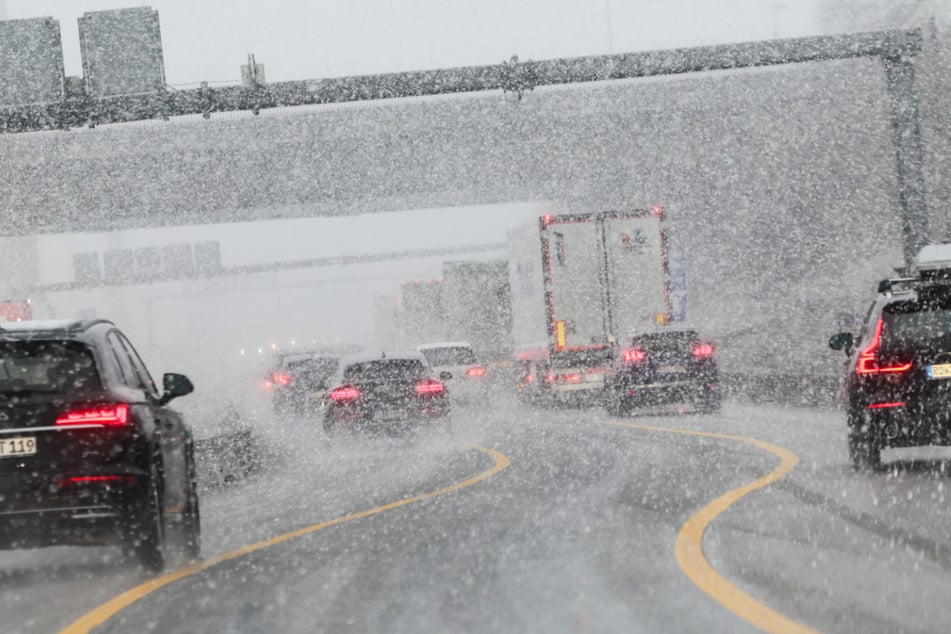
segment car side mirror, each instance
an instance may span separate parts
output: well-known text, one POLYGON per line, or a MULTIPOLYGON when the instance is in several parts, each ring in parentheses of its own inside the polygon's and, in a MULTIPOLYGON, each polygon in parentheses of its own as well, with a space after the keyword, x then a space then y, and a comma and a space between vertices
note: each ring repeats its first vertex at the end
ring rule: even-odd
POLYGON ((829 340, 829 347, 834 350, 847 350, 852 348, 854 341, 853 335, 848 332, 841 332, 832 336, 829 340))
POLYGON ((163 383, 164 393, 162 397, 162 404, 166 404, 175 398, 189 394, 194 391, 194 386, 188 377, 182 374, 172 373, 167 373, 163 375, 163 383))
POLYGON ((443 381, 451 380, 453 377, 452 373, 447 371, 443 371, 439 373, 439 379, 443 381))

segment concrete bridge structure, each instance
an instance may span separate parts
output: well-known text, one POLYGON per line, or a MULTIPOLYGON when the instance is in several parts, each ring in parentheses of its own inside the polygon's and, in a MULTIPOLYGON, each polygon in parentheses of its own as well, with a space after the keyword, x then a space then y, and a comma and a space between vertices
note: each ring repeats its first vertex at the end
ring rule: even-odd
MULTIPOLYGON (((493 92, 265 110, 257 117, 241 112, 102 126, 92 129, 0 135, 0 216, 4 235, 26 235, 91 227, 100 229, 365 213, 453 205, 553 199, 568 211, 659 204, 666 206, 673 236, 687 255, 692 318, 724 337, 745 337, 745 364, 775 367, 792 341, 820 350, 840 311, 860 311, 875 281, 901 264, 907 252, 902 212, 904 190, 896 166, 896 148, 888 86, 880 59, 864 58, 538 88, 518 100, 493 92)), ((945 237, 949 178, 948 71, 943 41, 932 40, 916 62, 922 119, 924 193, 930 214, 928 227, 917 227, 927 240, 945 237)), ((819 352, 806 362, 825 369, 832 363, 819 352)))

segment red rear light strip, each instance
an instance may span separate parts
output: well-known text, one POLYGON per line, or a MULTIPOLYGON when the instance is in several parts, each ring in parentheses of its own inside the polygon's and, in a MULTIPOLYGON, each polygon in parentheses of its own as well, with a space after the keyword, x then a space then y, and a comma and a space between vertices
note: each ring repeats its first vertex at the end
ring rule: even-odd
POLYGON ((133 484, 137 482, 137 477, 130 475, 102 475, 98 476, 77 476, 65 478, 56 481, 56 486, 60 487, 72 485, 76 485, 111 482, 123 482, 133 484))
POLYGON ((472 367, 467 370, 466 373, 467 376, 485 376, 485 369, 481 367, 475 366, 477 367, 472 367))
POLYGON ((693 355, 698 358, 703 358, 712 357, 714 353, 714 346, 709 343, 701 343, 694 346, 693 351, 693 355))
POLYGON ((870 404, 867 409, 879 409, 900 407, 904 407, 906 403, 903 401, 897 401, 893 402, 882 402, 870 404))
POLYGON ((125 404, 114 404, 79 408, 67 411, 59 415, 55 422, 56 426, 98 425, 108 427, 123 427, 129 423, 129 406, 125 404))

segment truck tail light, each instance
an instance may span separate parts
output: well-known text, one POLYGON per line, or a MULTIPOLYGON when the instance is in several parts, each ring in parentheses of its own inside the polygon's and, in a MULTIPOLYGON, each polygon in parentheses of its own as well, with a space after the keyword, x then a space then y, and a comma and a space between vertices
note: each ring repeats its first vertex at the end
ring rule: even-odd
POLYGON ((698 343, 693 348, 693 356, 698 359, 703 358, 708 358, 713 356, 714 352, 714 346, 710 343, 698 343))
POLYGON ((55 426, 99 425, 106 427, 123 427, 129 423, 129 407, 126 403, 121 404, 90 406, 72 409, 60 414, 55 421, 55 426))
POLYGON ((356 387, 345 385, 333 389, 330 393, 330 397, 333 402, 339 404, 347 403, 355 401, 359 398, 360 392, 356 387))
POLYGON ((285 386, 289 385, 292 380, 292 376, 286 373, 276 372, 272 374, 272 379, 274 384, 285 386))
POLYGON ((478 366, 468 368, 465 375, 472 377, 480 377, 485 375, 485 368, 478 366))
POLYGON ((895 363, 891 365, 883 366, 878 363, 877 354, 879 348, 883 326, 883 318, 879 316, 872 341, 868 347, 860 352, 857 359, 856 368, 856 373, 860 375, 869 375, 887 373, 902 373, 908 371, 912 366, 912 362, 902 363, 895 363))

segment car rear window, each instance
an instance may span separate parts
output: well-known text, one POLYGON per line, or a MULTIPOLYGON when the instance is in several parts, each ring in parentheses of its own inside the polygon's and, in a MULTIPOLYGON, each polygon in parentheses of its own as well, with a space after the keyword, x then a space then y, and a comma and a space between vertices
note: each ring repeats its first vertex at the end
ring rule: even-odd
POLYGON ((0 342, 0 398, 30 392, 68 393, 97 391, 103 389, 92 354, 84 344, 73 341, 34 341, 12 342, 0 342))
POLYGON ((671 355, 690 354, 695 344, 700 340, 695 331, 675 331, 677 332, 652 333, 635 336, 632 341, 632 347, 643 349, 649 353, 663 355, 671 355))
POLYGON ((416 380, 426 375, 426 367, 423 362, 413 359, 382 359, 356 363, 347 367, 343 374, 344 380, 353 382, 366 381, 416 380))
POLYGON ((470 348, 462 346, 431 348, 422 350, 422 353, 432 366, 441 366, 462 365, 475 364, 477 360, 473 352, 470 348))
POLYGON ((338 366, 338 359, 323 357, 321 358, 307 358, 290 360, 285 363, 285 367, 292 375, 297 376, 304 377, 315 380, 323 380, 335 373, 338 366))
POLYGON ((886 306, 883 311, 883 336, 888 339, 893 339, 906 341, 913 340, 926 340, 942 338, 951 336, 951 298, 940 298, 930 299, 925 297, 913 302, 902 302, 886 306))

